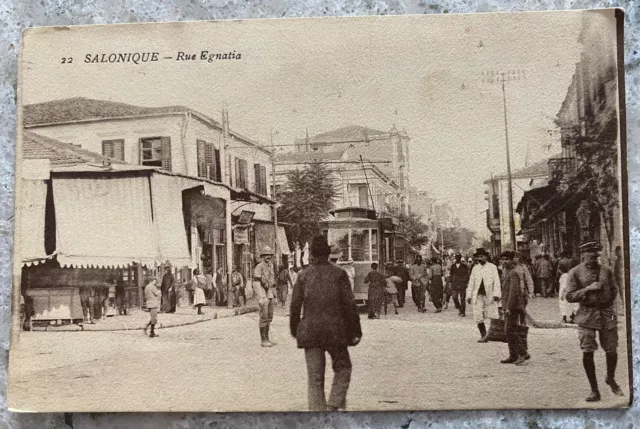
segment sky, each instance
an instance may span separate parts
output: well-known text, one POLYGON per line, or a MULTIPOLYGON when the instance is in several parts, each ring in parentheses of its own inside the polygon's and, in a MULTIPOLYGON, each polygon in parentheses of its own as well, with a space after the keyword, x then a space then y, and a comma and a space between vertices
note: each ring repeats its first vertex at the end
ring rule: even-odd
POLYGON ((483 83, 482 73, 493 70, 524 70, 525 79, 505 83, 505 91, 512 170, 516 170, 558 152, 559 145, 549 133, 571 81, 582 48, 577 40, 581 27, 582 12, 539 12, 518 14, 438 15, 387 17, 300 19, 225 22, 186 23, 81 27, 73 30, 48 29, 26 32, 19 89, 24 104, 78 96, 116 101, 145 106, 186 105, 219 120, 222 107, 228 108, 231 129, 268 145, 270 133, 275 131, 275 144, 292 144, 296 137, 304 137, 306 128, 313 135, 350 125, 361 125, 384 131, 394 126, 410 135, 410 182, 441 202, 448 202, 464 226, 485 234, 483 180, 506 170, 505 133, 502 91, 500 85, 483 83), (146 64, 84 64, 85 54, 133 52, 160 52, 160 56, 176 56, 179 51, 199 54, 202 50, 240 53, 243 59, 216 62, 164 60, 146 64), (61 57, 73 57, 72 64, 61 64, 61 57))

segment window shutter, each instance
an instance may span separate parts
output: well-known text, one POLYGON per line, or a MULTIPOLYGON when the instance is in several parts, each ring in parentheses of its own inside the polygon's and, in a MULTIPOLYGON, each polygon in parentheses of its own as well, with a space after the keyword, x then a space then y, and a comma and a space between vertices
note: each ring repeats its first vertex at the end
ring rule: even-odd
POLYGON ((162 153, 162 169, 169 171, 171 171, 172 167, 171 154, 171 142, 169 137, 161 137, 162 153))
POLYGON ((254 190, 257 194, 261 192, 261 172, 260 165, 258 164, 254 164, 254 175, 255 181, 254 186, 254 190))
POLYGON ((363 208, 368 208, 368 196, 367 187, 365 186, 360 186, 359 189, 359 206, 363 208))
POLYGON ((197 149, 198 177, 202 177, 206 175, 205 149, 206 142, 199 140, 197 140, 197 149))
POLYGON ((220 150, 218 149, 214 149, 215 174, 214 179, 215 180, 219 182, 223 181, 222 180, 221 173, 221 169, 220 150))
POLYGON ((113 158, 123 161, 124 161, 125 157, 124 156, 124 140, 118 140, 112 142, 113 152, 113 158))
POLYGON ((102 144, 102 155, 108 157, 113 157, 113 142, 111 141, 103 141, 102 144))
POLYGON ((235 168, 235 184, 234 184, 236 188, 241 187, 240 181, 241 173, 240 159, 236 158, 234 164, 235 168))
POLYGON ((266 166, 261 166, 261 178, 262 190, 261 194, 264 195, 268 194, 267 193, 267 183, 266 166))
POLYGON ((212 180, 215 178, 215 167, 213 155, 213 144, 209 143, 205 143, 205 159, 206 167, 205 174, 206 172, 206 177, 212 180))

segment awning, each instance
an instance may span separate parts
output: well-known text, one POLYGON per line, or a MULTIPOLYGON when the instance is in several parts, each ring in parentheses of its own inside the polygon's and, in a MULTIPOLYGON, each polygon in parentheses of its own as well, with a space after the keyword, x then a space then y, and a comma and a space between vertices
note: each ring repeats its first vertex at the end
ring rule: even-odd
MULTIPOLYGON (((275 240, 274 226, 273 223, 255 223, 254 227, 256 247, 256 252, 258 257, 264 247, 268 246, 273 249, 275 240)), ((281 254, 289 254, 290 251, 285 232, 284 227, 278 225, 278 245, 281 254)))
POLYGON ((15 246, 16 255, 20 257, 21 265, 26 266, 36 265, 52 256, 47 256, 45 250, 45 215, 47 191, 47 183, 43 180, 31 180, 20 178, 17 193, 16 191, 15 246))
POLYGON ((157 234, 158 262, 163 263, 169 263, 175 267, 191 267, 192 263, 189 251, 182 207, 182 187, 179 178, 166 175, 154 175, 151 178, 153 205, 153 216, 155 229, 157 234))
POLYGON ((157 235, 151 219, 150 179, 147 175, 127 176, 115 176, 101 175, 97 177, 52 177, 54 201, 56 214, 57 258, 62 267, 97 267, 101 268, 114 267, 126 267, 134 261, 150 267, 155 264, 157 253, 157 235))

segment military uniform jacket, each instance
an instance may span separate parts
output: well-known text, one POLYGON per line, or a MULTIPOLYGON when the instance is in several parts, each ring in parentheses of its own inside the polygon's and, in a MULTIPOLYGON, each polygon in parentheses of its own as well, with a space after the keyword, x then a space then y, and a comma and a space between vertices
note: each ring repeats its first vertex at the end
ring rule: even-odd
POLYGON ((608 267, 601 265, 595 268, 589 268, 584 263, 582 263, 570 270, 567 281, 566 294, 566 300, 569 302, 578 302, 580 305, 575 317, 575 322, 578 326, 594 329, 613 329, 617 327, 617 317, 615 309, 615 300, 617 292, 617 287, 613 271, 608 267), (586 291, 583 289, 598 280, 602 285, 602 291, 586 291))
POLYGON ((332 348, 345 347, 351 344, 354 338, 362 336, 360 321, 347 273, 341 268, 328 262, 321 262, 312 264, 300 272, 294 286, 290 312, 290 332, 297 340, 298 348, 332 348), (305 314, 301 319, 302 309, 305 314))
POLYGON ((268 298, 272 299, 277 296, 275 288, 275 275, 273 265, 269 264, 262 260, 254 269, 254 290, 258 300, 268 298))

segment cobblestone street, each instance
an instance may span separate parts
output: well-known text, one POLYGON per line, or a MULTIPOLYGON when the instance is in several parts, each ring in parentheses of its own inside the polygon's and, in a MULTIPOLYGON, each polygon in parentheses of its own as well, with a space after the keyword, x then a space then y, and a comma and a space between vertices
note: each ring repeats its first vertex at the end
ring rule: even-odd
MULTIPOLYGON (((289 411, 306 409, 306 372, 303 354, 289 334, 288 321, 282 309, 278 309, 271 330, 276 347, 260 348, 256 312, 179 327, 158 329, 159 338, 145 338, 141 331, 89 332, 22 332, 19 346, 13 349, 11 359, 21 359, 13 369, 9 408, 25 410, 21 404, 30 404, 30 411, 68 410, 73 411, 126 411, 122 403, 141 411, 289 411)), ((530 329, 529 344, 532 359, 527 366, 500 365, 499 360, 507 356, 507 346, 503 343, 477 344, 478 333, 472 317, 460 318, 452 306, 442 313, 419 314, 409 302, 398 317, 391 314, 379 320, 369 320, 362 314, 363 342, 350 350, 354 368, 348 398, 348 410, 398 410, 431 409, 454 404, 456 408, 569 408, 585 406, 584 397, 590 392, 583 371, 576 329, 530 329)), ((605 371, 604 354, 598 351, 596 361, 603 399, 597 406, 608 407, 623 406, 629 399, 614 397, 604 383, 605 371)), ((625 334, 621 325, 617 378, 624 391, 628 392, 625 334)), ((539 315, 556 315, 557 299, 538 299, 530 307, 539 315)), ((333 373, 327 364, 327 389, 333 373)))

